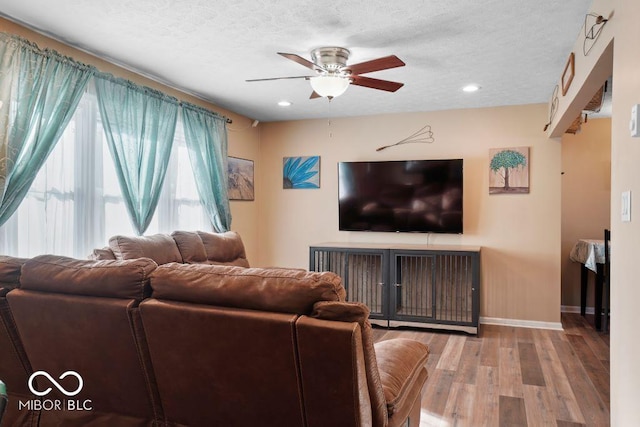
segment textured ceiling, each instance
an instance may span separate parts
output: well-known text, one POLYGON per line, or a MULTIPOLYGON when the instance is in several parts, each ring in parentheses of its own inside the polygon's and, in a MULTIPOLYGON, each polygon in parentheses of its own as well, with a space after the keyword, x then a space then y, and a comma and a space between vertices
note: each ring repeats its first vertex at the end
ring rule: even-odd
POLYGON ((268 0, 238 0, 231 2, 204 0, 0 0, 0 14, 37 31, 236 112, 261 121, 271 121, 425 111, 547 102, 579 34, 591 0, 407 0, 391 2, 387 0, 346 1, 268 0), (394 54, 407 63, 405 67, 372 73, 365 76, 402 82, 406 85, 395 94, 351 85, 345 94, 329 103, 326 99, 309 100, 311 88, 304 79, 248 83, 246 79, 309 75, 307 69, 276 54, 280 52, 294 53, 309 59, 312 48, 334 45, 351 49, 351 64, 394 54), (479 84, 483 89, 471 95, 459 90, 469 83, 479 84), (289 100, 294 104, 286 109, 276 105, 279 100, 289 100))

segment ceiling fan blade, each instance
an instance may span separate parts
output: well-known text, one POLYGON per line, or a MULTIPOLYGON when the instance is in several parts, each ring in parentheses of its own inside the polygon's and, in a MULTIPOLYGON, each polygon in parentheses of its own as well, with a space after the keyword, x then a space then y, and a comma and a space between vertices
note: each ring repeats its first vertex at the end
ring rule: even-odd
POLYGON ((266 81, 274 80, 293 79, 308 79, 315 76, 293 76, 291 77, 280 77, 270 78, 252 79, 244 80, 247 82, 266 81))
POLYGON ((313 70, 321 71, 325 71, 322 67, 298 55, 294 54, 278 52, 278 54, 303 66, 313 70))
POLYGON ((356 64, 347 66, 346 69, 351 70, 352 75, 357 75, 377 71, 393 68, 400 67, 406 64, 395 55, 391 55, 389 56, 380 58, 356 64))
POLYGON ((313 91, 309 99, 312 99, 321 98, 321 94, 320 96, 317 92, 313 91))
POLYGON ((359 76, 351 76, 351 84, 376 89, 392 92, 394 92, 401 88, 405 84, 396 82, 385 80, 376 79, 367 77, 359 76))

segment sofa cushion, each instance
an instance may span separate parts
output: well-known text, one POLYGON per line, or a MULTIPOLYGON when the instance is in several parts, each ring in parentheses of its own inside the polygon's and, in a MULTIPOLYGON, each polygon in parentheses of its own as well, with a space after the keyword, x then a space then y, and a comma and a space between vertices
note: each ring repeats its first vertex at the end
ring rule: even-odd
POLYGON ((0 289, 10 290, 19 286, 22 265, 28 260, 25 258, 19 258, 8 256, 0 256, 0 289))
POLYGON ((149 275, 158 266, 153 260, 146 258, 141 258, 130 260, 105 260, 101 261, 81 260, 55 255, 42 255, 27 260, 22 269, 21 284, 21 289, 53 293, 143 300, 149 293, 149 275))
POLYGON ((114 236, 109 239, 109 246, 118 260, 141 258, 145 257, 154 260, 158 265, 173 262, 182 262, 182 257, 174 240, 171 236, 164 234, 158 234, 149 236, 139 236, 135 237, 118 235, 114 236))
POLYGON ((230 307, 300 314, 306 314, 310 312, 317 301, 343 301, 346 294, 341 282, 341 278, 333 273, 327 272, 319 273, 285 269, 267 269, 199 264, 182 264, 172 263, 160 266, 151 274, 151 285, 154 298, 230 307))
POLYGON ((244 246, 239 234, 233 231, 221 233, 212 233, 197 231, 203 243, 206 253, 207 263, 218 265, 231 265, 245 267, 249 267, 249 263, 247 259, 244 246))
POLYGON ((202 240, 197 232, 179 231, 175 231, 170 234, 175 241, 180 252, 184 263, 204 263, 207 259, 207 254, 202 240))
POLYGON ((162 300, 151 298, 140 303, 141 316, 162 403, 165 419, 158 423, 157 427, 209 427, 281 427, 308 426, 303 415, 303 395, 299 382, 300 374, 295 345, 294 325, 298 315, 290 313, 276 313, 162 300))

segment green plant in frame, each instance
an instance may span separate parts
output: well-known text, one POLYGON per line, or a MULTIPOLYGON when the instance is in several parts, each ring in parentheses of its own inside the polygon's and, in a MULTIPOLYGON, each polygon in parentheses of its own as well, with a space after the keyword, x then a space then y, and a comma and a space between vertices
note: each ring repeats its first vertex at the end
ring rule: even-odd
POLYGON ((319 188, 319 168, 320 156, 311 156, 309 157, 285 157, 283 160, 283 189, 304 189, 319 188))
POLYGON ((489 194, 524 194, 529 193, 529 177, 530 159, 529 157, 530 147, 511 147, 507 148, 497 148, 489 150, 489 194))
POLYGON ((491 160, 490 167, 494 172, 499 173, 500 169, 503 169, 502 176, 504 180, 504 186, 505 190, 509 190, 509 176, 510 170, 520 167, 523 167, 527 165, 526 157, 520 152, 512 150, 502 150, 495 154, 491 160))

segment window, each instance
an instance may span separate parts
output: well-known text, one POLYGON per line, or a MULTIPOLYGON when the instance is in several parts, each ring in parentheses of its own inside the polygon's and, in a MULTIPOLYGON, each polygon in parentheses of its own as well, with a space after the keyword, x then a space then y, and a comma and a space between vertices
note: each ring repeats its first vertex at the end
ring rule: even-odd
MULTIPOLYGON (((52 253, 80 258, 86 258, 94 248, 105 246, 111 236, 118 234, 135 235, 130 223, 101 124, 94 90, 90 88, 83 97, 74 116, 63 135, 40 171, 29 192, 16 212, 0 229, 0 253, 23 257, 31 257, 39 254, 52 253)), ((152 221, 145 234, 168 233, 174 230, 212 230, 207 216, 199 201, 189 160, 181 122, 179 120, 170 161, 159 203, 152 221)))

